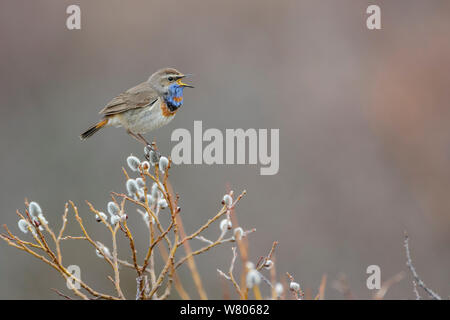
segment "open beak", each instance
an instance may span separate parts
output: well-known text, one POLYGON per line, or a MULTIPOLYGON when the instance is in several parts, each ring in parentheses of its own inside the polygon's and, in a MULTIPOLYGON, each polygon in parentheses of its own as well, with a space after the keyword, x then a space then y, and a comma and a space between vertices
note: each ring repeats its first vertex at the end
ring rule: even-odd
POLYGON ((185 74, 187 75, 184 75, 177 80, 177 83, 181 86, 183 87, 194 88, 194 86, 184 83, 180 80, 183 78, 189 76, 189 74, 185 74))

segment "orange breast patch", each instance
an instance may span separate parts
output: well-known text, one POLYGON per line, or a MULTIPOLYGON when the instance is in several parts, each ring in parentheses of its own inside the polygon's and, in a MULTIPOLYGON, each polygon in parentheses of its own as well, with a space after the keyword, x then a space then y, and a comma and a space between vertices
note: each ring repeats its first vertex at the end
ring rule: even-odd
POLYGON ((162 113, 163 116, 165 117, 169 117, 175 115, 175 114, 177 110, 176 108, 174 111, 170 111, 167 106, 165 102, 163 101, 162 101, 160 106, 162 113))

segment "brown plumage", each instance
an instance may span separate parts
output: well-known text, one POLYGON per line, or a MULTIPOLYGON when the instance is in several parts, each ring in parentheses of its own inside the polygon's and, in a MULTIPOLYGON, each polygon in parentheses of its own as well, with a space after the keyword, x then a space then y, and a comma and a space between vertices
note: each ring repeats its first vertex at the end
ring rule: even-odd
POLYGON ((157 91, 151 87, 151 85, 146 81, 130 89, 116 97, 107 104, 99 113, 100 114, 106 116, 110 116, 116 114, 122 113, 129 110, 140 108, 150 104, 158 99, 159 95, 157 91))
POLYGON ((142 142, 147 143, 142 134, 162 126, 171 121, 182 102, 182 89, 185 87, 193 87, 180 81, 186 76, 173 68, 165 68, 158 71, 151 75, 148 80, 137 85, 120 94, 109 102, 99 113, 104 118, 79 136, 82 140, 86 139, 105 126, 123 126, 130 135, 142 142), (171 95, 171 89, 176 88, 181 89, 181 97, 175 97, 171 95), (168 105, 168 97, 177 103, 177 105, 168 105))

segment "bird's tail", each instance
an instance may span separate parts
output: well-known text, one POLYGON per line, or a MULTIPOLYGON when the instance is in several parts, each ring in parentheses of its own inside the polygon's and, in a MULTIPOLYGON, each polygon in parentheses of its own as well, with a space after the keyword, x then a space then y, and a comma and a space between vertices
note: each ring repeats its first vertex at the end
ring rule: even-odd
POLYGON ((108 123, 108 119, 104 118, 106 119, 104 119, 100 121, 96 124, 92 126, 80 135, 80 139, 83 140, 84 140, 90 137, 103 127, 108 123))

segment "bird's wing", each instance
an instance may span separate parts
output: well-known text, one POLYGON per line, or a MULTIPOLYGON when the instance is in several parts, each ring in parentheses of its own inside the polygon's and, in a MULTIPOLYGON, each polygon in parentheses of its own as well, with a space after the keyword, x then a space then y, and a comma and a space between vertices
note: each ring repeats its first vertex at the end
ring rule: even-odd
POLYGON ((129 110, 140 108, 144 107, 148 105, 152 105, 158 98, 158 93, 146 82, 144 82, 130 89, 116 97, 107 104, 99 113, 100 114, 105 116, 109 116, 122 113, 129 110))

